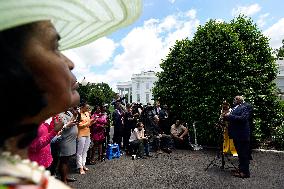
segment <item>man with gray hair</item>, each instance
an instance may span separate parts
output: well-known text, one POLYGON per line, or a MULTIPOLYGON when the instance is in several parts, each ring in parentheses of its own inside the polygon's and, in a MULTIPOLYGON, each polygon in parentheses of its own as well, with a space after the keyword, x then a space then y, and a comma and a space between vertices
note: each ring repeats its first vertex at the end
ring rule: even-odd
POLYGON ((248 107, 244 103, 244 98, 241 96, 236 96, 234 99, 234 103, 235 107, 232 109, 231 113, 227 113, 223 115, 224 119, 229 121, 229 125, 228 129, 229 131, 229 135, 233 140, 238 154, 239 164, 239 170, 233 174, 234 176, 242 178, 249 178, 250 176, 249 165, 249 159, 250 151, 249 153, 250 136, 250 132, 249 119, 251 116, 251 112, 248 107))

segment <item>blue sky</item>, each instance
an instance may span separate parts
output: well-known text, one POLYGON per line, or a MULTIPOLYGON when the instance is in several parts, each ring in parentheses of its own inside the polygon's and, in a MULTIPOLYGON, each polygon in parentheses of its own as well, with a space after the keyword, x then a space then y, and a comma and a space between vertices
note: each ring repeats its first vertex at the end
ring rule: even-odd
POLYGON ((271 39, 270 44, 272 48, 278 48, 281 44, 281 40, 284 39, 284 16, 283 12, 284 0, 260 0, 256 1, 248 0, 143 0, 143 11, 140 17, 135 23, 108 36, 102 38, 86 46, 64 52, 68 57, 72 59, 76 66, 74 72, 80 82, 84 76, 88 82, 106 82, 115 90, 116 83, 120 81, 127 81, 131 79, 131 75, 143 71, 153 70, 154 71, 161 71, 159 64, 161 59, 165 58, 169 50, 169 48, 173 46, 175 41, 186 37, 192 38, 198 25, 203 25, 210 19, 214 19, 227 22, 231 20, 240 13, 251 17, 265 35, 271 39))

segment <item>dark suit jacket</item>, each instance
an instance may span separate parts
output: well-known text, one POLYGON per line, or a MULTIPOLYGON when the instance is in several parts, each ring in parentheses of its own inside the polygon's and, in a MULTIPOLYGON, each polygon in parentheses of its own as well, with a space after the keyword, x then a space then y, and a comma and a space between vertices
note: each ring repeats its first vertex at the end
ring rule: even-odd
POLYGON ((229 122, 229 128, 228 126, 229 136, 232 138, 238 140, 244 140, 249 141, 250 137, 250 129, 249 124, 250 112, 251 112, 248 107, 244 104, 240 104, 237 108, 233 110, 229 116, 228 115, 227 119, 229 122))
POLYGON ((249 112, 249 118, 248 119, 250 128, 250 132, 252 132, 253 124, 253 109, 252 105, 246 102, 242 103, 247 107, 247 109, 249 112))

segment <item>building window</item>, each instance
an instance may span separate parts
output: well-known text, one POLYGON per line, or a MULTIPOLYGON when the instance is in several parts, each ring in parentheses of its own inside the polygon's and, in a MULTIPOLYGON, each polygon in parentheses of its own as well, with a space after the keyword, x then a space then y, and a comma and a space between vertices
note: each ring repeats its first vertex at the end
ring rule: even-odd
POLYGON ((146 89, 149 89, 150 88, 150 84, 148 83, 146 83, 146 89))
POLYGON ((140 103, 140 94, 137 94, 137 102, 140 103))
POLYGON ((150 95, 148 94, 146 94, 146 103, 150 103, 149 102, 150 95))

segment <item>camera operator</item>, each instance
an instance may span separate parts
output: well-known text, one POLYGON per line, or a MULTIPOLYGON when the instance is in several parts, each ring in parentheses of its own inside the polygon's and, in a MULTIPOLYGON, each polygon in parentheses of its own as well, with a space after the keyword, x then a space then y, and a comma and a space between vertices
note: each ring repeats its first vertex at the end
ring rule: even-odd
POLYGON ((176 123, 171 126, 171 135, 174 141, 175 147, 178 148, 182 148, 182 149, 190 147, 189 146, 188 129, 184 126, 182 125, 180 120, 176 120, 176 123))
POLYGON ((153 112, 153 105, 152 107, 150 103, 149 102, 145 108, 144 114, 145 118, 144 122, 145 126, 146 133, 150 132, 149 131, 153 126, 153 121, 152 121, 155 115, 153 112))
POLYGON ((169 122, 169 118, 168 120, 169 116, 167 104, 166 106, 165 104, 159 112, 159 126, 165 134, 170 135, 170 130, 171 128, 169 122))
POLYGON ((135 103, 134 104, 132 107, 132 113, 137 123, 139 119, 140 121, 141 119, 141 113, 143 110, 143 108, 141 104, 135 103))
POLYGON ((120 104, 125 105, 124 101, 125 99, 125 97, 121 97, 118 92, 117 94, 116 92, 116 95, 112 102, 111 101, 111 105, 115 106, 117 102, 118 103, 122 103, 120 104))
POLYGON ((161 102, 157 101, 156 100, 155 105, 153 109, 153 112, 155 115, 159 115, 160 110, 161 111, 160 103, 161 102))
POLYGON ((124 112, 121 107, 121 105, 118 101, 115 106, 115 110, 112 115, 113 122, 114 128, 113 142, 118 144, 121 150, 122 135, 123 133, 123 125, 124 119, 123 121, 124 112))
POLYGON ((129 150, 129 139, 131 135, 131 132, 135 129, 136 121, 134 115, 132 113, 132 108, 131 104, 127 104, 126 107, 126 111, 124 115, 124 121, 123 138, 123 147, 127 154, 128 154, 129 150))
POLYGON ((162 130, 160 129, 159 124, 159 119, 157 115, 156 114, 153 118, 152 123, 153 126, 151 132, 149 133, 153 134, 150 136, 153 137, 153 149, 158 153, 162 153, 162 150, 167 153, 171 153, 172 152, 170 148, 170 144, 172 140, 171 136, 169 135, 164 134, 162 130))

